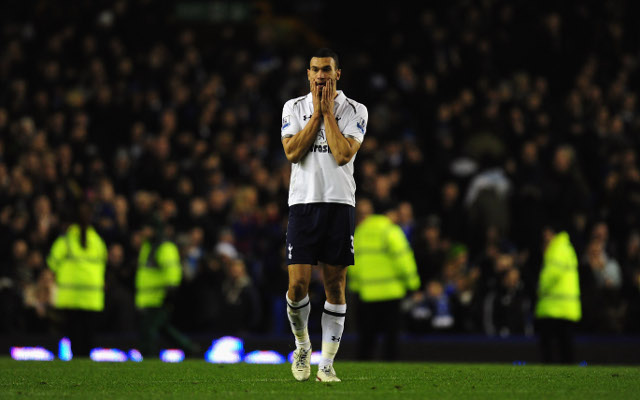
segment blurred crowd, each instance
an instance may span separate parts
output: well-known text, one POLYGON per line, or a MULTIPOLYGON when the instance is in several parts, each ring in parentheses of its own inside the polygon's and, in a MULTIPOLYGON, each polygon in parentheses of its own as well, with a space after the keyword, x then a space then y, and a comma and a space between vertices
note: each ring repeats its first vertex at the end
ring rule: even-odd
MULTIPOLYGON (((73 218, 77 202, 88 197, 94 206, 94 226, 110 248, 102 331, 117 333, 135 330, 134 281, 141 230, 161 220, 163 232, 181 248, 184 280, 177 303, 176 324, 187 332, 283 333, 288 330, 284 303, 287 281, 283 256, 290 166, 280 145, 279 128, 284 101, 308 93, 306 74, 309 55, 320 46, 332 47, 341 56, 342 76, 339 89, 369 108, 368 132, 356 159, 357 195, 367 196, 382 209, 391 206, 415 253, 423 288, 403 302, 407 332, 459 332, 506 336, 533 333, 532 313, 542 252, 542 229, 546 223, 560 223, 568 229, 580 260, 584 333, 640 333, 640 198, 639 29, 633 18, 639 6, 629 1, 604 2, 590 1, 570 5, 520 1, 457 1, 428 6, 418 2, 409 7, 380 6, 370 18, 336 14, 327 2, 315 1, 282 9, 265 2, 246 2, 253 12, 247 20, 209 23, 181 19, 174 6, 148 0, 56 2, 41 0, 30 2, 6 1, 0 8, 0 332, 55 332, 54 280, 45 263, 51 244, 73 218), (338 26, 354 25, 364 32, 350 37, 338 26), (331 31, 322 31, 317 21, 332 17, 331 31)), ((324 303, 320 279, 312 282, 312 303, 324 303)))

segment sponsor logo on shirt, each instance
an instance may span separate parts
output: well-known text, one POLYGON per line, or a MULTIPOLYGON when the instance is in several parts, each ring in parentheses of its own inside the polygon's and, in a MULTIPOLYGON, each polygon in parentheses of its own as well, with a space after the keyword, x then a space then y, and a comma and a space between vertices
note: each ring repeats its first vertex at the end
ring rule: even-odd
POLYGON ((316 153, 314 152, 321 153, 326 153, 330 154, 332 153, 331 150, 328 145, 315 145, 315 144, 311 146, 309 150, 310 153, 316 153))

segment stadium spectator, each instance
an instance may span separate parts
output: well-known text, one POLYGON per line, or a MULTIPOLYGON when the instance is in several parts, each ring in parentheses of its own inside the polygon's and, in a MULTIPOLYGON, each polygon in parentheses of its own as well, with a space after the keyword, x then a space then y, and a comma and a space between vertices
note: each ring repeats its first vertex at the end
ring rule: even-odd
POLYGON ((513 335, 523 335, 533 333, 532 319, 530 315, 531 302, 524 289, 524 285, 521 279, 519 270, 513 266, 506 269, 498 276, 499 280, 499 285, 491 290, 483 296, 483 303, 484 307, 483 312, 484 332, 489 335, 497 335, 503 337, 507 337, 513 335))
POLYGON ((634 316, 640 312, 640 234, 637 232, 632 232, 627 243, 625 254, 622 262, 623 268, 623 286, 622 291, 625 302, 626 310, 625 331, 631 333, 636 333, 640 332, 640 323, 634 316))
POLYGON ((105 282, 105 304, 104 317, 101 324, 102 330, 114 333, 133 333, 135 329, 135 291, 134 287, 135 273, 135 265, 130 262, 123 245, 119 243, 114 243, 107 247, 109 252, 105 282))
POLYGON ((478 266, 472 264, 469 259, 469 249, 463 244, 457 243, 452 245, 448 252, 439 281, 442 285, 444 292, 449 300, 451 309, 455 316, 456 329, 463 331, 469 331, 474 322, 474 303, 477 287, 477 281, 480 276, 480 270, 478 266))
POLYGON ((621 331, 624 323, 624 307, 621 296, 622 272, 618 261, 607 254, 603 240, 597 236, 593 236, 587 246, 584 257, 584 272, 581 277, 586 281, 583 285, 586 291, 583 296, 588 303, 585 313, 586 323, 590 331, 614 333, 621 331))
POLYGON ((441 221, 437 215, 433 214, 428 216, 418 225, 412 246, 416 260, 418 272, 423 290, 426 283, 440 276, 446 255, 446 243, 441 236, 441 221))
POLYGON ((425 285, 423 290, 416 293, 403 303, 403 309, 407 314, 407 326, 410 331, 422 334, 430 332, 453 332, 456 323, 455 304, 455 300, 451 294, 446 292, 443 284, 438 280, 431 280, 425 285))
POLYGON ((221 290, 222 298, 223 299, 220 320, 222 329, 229 334, 241 335, 254 330, 260 321, 261 310, 260 296, 250 277, 247 272, 245 264, 243 260, 239 258, 235 258, 225 265, 225 277, 222 282, 221 290))
POLYGON ((36 333, 52 333, 55 327, 53 326, 57 323, 54 309, 56 296, 56 292, 55 277, 51 270, 47 269, 41 270, 35 283, 30 284, 23 289, 24 302, 25 324, 24 328, 27 332, 36 333))

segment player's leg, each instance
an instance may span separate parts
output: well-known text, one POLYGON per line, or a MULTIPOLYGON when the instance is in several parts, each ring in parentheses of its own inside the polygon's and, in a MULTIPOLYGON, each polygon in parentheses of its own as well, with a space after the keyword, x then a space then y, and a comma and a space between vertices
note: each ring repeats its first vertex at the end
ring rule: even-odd
POLYGON ((294 352, 294 361, 292 365, 292 372, 296 380, 305 380, 309 378, 310 372, 311 345, 308 330, 308 320, 310 312, 310 300, 308 294, 312 265, 317 265, 318 232, 322 232, 322 220, 319 216, 320 209, 312 204, 292 205, 289 210, 289 217, 287 229, 286 250, 289 278, 288 291, 286 295, 288 317, 292 331, 295 337, 296 350, 294 352))
POLYGON ((310 312, 310 304, 308 294, 312 265, 317 265, 317 250, 319 238, 319 233, 323 230, 322 219, 319 215, 321 209, 313 204, 299 204, 290 206, 286 238, 286 261, 288 265, 289 283, 286 296, 287 306, 287 313, 292 331, 296 338, 296 347, 306 349, 310 347, 307 325, 310 312))
POLYGON ((340 381, 337 377, 333 368, 333 362, 338 351, 343 332, 347 306, 345 297, 346 275, 346 267, 325 264, 323 267, 323 276, 326 299, 321 322, 322 328, 322 357, 320 362, 317 380, 322 381, 340 381))
POLYGON ((309 379, 311 370, 310 363, 312 350, 308 330, 308 320, 310 312, 310 300, 308 294, 308 289, 311 277, 311 270, 312 266, 307 264, 295 264, 288 266, 289 276, 289 288, 286 296, 287 306, 287 313, 291 328, 295 338, 296 349, 293 355, 293 362, 291 367, 294 378, 299 381, 303 381, 309 379))
POLYGON ((341 381, 334 375, 333 362, 338 351, 343 332, 347 306, 345 294, 347 266, 354 264, 353 238, 355 227, 355 207, 343 204, 332 204, 327 207, 327 227, 325 233, 323 247, 318 259, 323 262, 323 280, 326 298, 322 318, 322 353, 317 380, 324 381, 341 381))
POLYGON ((310 301, 308 291, 311 278, 311 272, 312 266, 307 264, 288 265, 289 277, 289 282, 288 291, 286 295, 287 307, 287 313, 292 331, 295 337, 297 348, 310 348, 310 342, 308 332, 308 320, 310 312, 310 301))

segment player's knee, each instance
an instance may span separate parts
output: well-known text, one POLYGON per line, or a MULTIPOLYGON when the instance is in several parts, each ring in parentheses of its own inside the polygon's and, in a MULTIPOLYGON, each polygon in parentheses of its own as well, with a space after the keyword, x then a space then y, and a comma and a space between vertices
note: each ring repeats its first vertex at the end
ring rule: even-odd
POLYGON ((344 286, 339 282, 325 284, 325 293, 328 301, 333 304, 340 304, 344 303, 345 297, 345 293, 344 286))
POLYGON ((307 295, 308 289, 308 283, 304 280, 298 280, 290 282, 289 287, 289 298, 294 301, 298 301, 303 299, 307 295))

